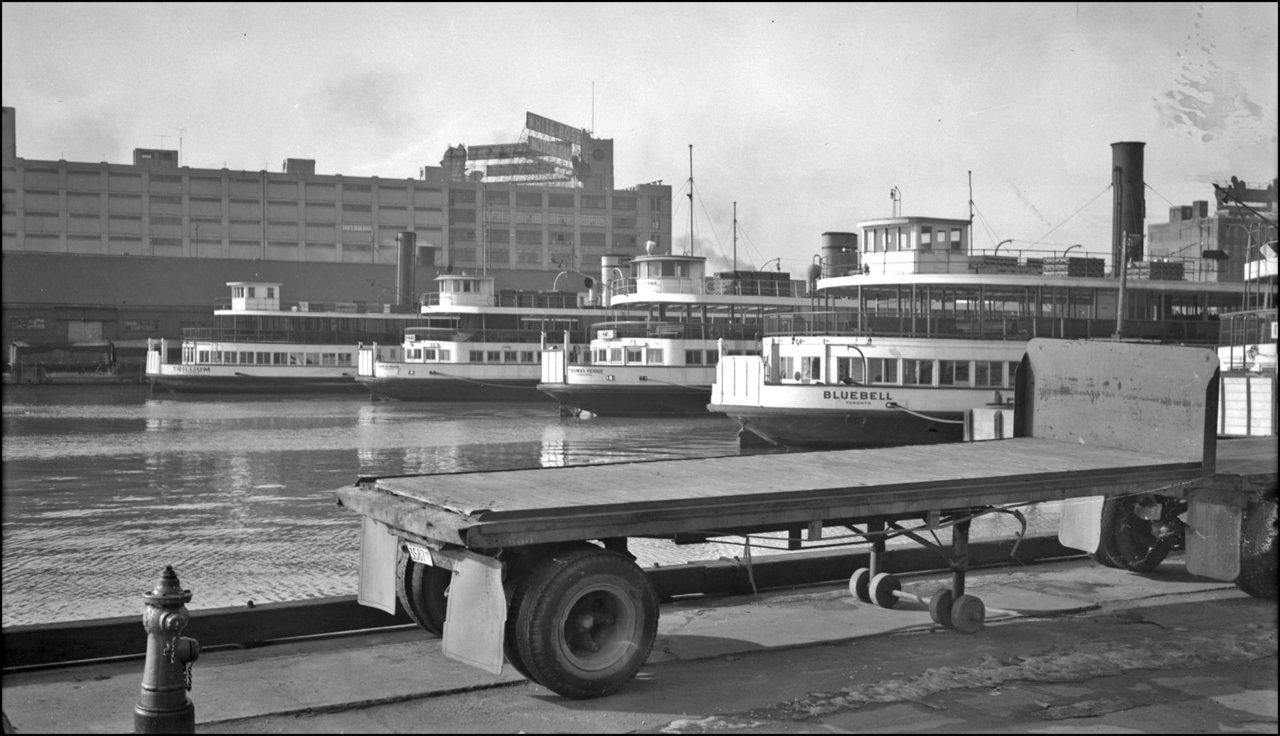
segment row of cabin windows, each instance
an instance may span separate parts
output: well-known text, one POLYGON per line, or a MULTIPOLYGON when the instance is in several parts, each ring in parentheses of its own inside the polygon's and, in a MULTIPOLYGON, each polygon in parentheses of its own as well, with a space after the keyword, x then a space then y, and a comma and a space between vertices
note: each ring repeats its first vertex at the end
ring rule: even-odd
MULTIPOLYGON (((470 350, 468 354, 469 363, 515 363, 532 364, 540 362, 541 356, 537 351, 527 350, 470 350)), ((448 349, 424 347, 406 349, 406 362, 452 362, 452 351, 448 349)))
POLYGON ((295 352, 199 350, 187 346, 183 351, 183 363, 188 364, 229 365, 325 366, 335 366, 350 367, 354 365, 354 350, 350 352, 295 352))
MULTIPOLYGON (((664 365, 665 352, 663 348, 648 348, 636 346, 630 347, 597 348, 592 350, 592 363, 598 365, 631 365, 664 365)), ((719 352, 715 350, 685 350, 685 365, 715 365, 719 358, 719 352)))
MULTIPOLYGON (((234 286, 232 289, 234 298, 256 298, 256 291, 257 287, 253 286, 234 286)), ((275 287, 271 286, 263 287, 264 298, 270 299, 275 298, 275 287)))
MULTIPOLYGON (((987 388, 1012 388, 1017 362, 879 358, 867 358, 865 363, 858 357, 841 357, 834 360, 835 374, 833 383, 852 384, 919 386, 945 386, 987 388)), ((829 379, 823 374, 821 357, 795 357, 780 357, 781 376, 784 380, 823 383, 829 379)))

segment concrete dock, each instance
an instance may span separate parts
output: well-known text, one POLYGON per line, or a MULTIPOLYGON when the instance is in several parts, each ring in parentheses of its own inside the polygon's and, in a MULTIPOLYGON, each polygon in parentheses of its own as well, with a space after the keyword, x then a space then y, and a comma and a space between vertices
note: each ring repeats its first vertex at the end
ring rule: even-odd
MULTIPOLYGON (((819 730, 1004 731, 1020 712, 1044 729, 1115 731, 1141 717, 1146 732, 1180 733, 1189 730, 1186 709, 1193 699, 1217 729, 1276 733, 1276 603, 1247 597, 1229 584, 1189 577, 1177 555, 1145 577, 1078 560, 971 572, 969 586, 987 602, 987 627, 973 636, 939 629, 922 606, 905 603, 888 610, 854 600, 844 586, 819 586, 757 595, 691 599, 662 605, 658 641, 641 675, 615 696, 592 701, 569 701, 508 671, 496 677, 443 657, 439 641, 411 626, 300 640, 256 648, 207 652, 194 665, 192 690, 197 732, 239 733, 444 732, 794 732, 819 730)), ((4 674, 3 709, 18 733, 115 733, 132 731, 142 662, 131 660, 4 674)), ((945 578, 936 575, 904 577, 905 589, 926 595, 945 578)))

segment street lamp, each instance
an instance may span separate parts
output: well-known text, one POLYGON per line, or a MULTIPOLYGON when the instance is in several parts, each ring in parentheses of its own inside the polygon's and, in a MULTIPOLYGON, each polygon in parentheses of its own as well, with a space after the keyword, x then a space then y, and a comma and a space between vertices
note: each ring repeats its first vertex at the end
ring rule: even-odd
POLYGON ((765 262, 762 266, 757 269, 757 271, 763 271, 766 266, 776 261, 778 262, 778 266, 777 270, 779 271, 781 270, 780 263, 781 258, 780 257, 776 258, 772 258, 765 262))
POLYGON ((1013 242, 1013 239, 1006 239, 1001 241, 995 246, 995 250, 993 255, 998 255, 1000 247, 1005 244, 1013 242))
POLYGON ((1073 249, 1082 247, 1082 244, 1073 244, 1064 251, 1063 256, 1064 258, 1073 249))

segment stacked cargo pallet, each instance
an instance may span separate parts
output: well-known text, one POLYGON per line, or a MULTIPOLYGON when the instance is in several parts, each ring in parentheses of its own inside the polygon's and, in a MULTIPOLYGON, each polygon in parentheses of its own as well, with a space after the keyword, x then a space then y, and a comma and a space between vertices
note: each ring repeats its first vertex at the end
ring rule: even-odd
POLYGON ((1091 277, 1101 277, 1105 276, 1104 260, 1100 258, 1076 257, 1050 257, 1043 259, 1042 273, 1046 276, 1091 277))
POLYGON ((1137 261, 1129 264, 1127 274, 1129 278, 1148 280, 1171 281, 1181 281, 1185 279, 1185 271, 1183 262, 1153 261, 1137 261))

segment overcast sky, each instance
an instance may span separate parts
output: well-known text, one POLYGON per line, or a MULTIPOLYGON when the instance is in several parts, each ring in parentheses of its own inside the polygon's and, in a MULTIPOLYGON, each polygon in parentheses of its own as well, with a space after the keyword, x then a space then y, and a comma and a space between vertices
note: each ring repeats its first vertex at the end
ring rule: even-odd
POLYGON ((825 231, 851 231, 859 221, 893 215, 890 189, 900 190, 902 215, 968 218, 971 171, 977 247, 1060 251, 1077 242, 1098 255, 1110 252, 1112 142, 1145 141, 1147 224, 1167 222, 1168 207, 1213 199, 1211 184, 1237 176, 1253 184, 1277 175, 1277 5, 1273 3, 895 4, 738 3, 78 4, 3 2, 3 104, 17 110, 17 152, 23 158, 130 163, 133 148, 180 148, 184 166, 279 171, 285 158, 315 159, 318 174, 417 178, 419 167, 439 164, 447 145, 515 142, 529 111, 615 140, 615 186, 662 180, 672 185, 677 250, 687 241, 689 148, 692 144, 696 254, 732 258, 732 203, 739 209, 738 267, 780 258, 783 269, 803 278, 825 231))

